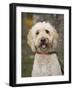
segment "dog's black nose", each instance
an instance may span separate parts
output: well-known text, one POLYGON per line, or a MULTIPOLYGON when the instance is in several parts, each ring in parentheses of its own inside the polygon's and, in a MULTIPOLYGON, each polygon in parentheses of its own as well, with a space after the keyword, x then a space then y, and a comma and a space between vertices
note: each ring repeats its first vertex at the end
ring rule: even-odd
POLYGON ((44 39, 43 37, 41 40, 42 43, 45 43, 46 41, 45 37, 44 39))

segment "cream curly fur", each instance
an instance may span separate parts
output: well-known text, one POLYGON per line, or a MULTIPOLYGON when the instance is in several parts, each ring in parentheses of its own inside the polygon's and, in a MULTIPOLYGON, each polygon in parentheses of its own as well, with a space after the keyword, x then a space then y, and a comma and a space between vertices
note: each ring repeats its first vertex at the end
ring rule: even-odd
POLYGON ((58 38, 58 34, 53 26, 48 22, 39 22, 35 24, 29 31, 27 38, 27 42, 30 47, 31 47, 32 51, 36 53, 35 56, 33 67, 32 74, 32 76, 38 77, 36 76, 51 76, 58 75, 62 75, 60 65, 58 61, 58 59, 56 53, 49 54, 51 53, 48 52, 53 52, 55 49, 57 45, 58 38), (45 40, 45 42, 43 41, 42 43, 42 38, 46 39, 45 40), (43 54, 46 53, 48 54, 43 54))

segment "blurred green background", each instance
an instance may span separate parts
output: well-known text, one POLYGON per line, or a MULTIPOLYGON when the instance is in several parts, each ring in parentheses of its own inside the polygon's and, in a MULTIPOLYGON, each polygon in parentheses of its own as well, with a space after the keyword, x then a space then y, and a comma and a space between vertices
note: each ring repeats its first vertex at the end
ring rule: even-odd
POLYGON ((32 70, 34 57, 33 52, 32 52, 30 47, 28 46, 27 41, 27 35, 29 31, 30 28, 39 21, 47 21, 48 22, 49 21, 56 29, 59 35, 59 40, 58 45, 56 51, 57 52, 59 61, 61 66, 62 72, 64 75, 64 15, 62 14, 45 14, 41 13, 43 14, 35 13, 26 13, 22 12, 21 18, 22 22, 21 20, 22 24, 21 23, 22 27, 21 25, 22 29, 21 33, 22 32, 21 34, 22 38, 21 45, 22 43, 21 47, 22 45, 21 54, 22 56, 20 57, 22 58, 21 61, 21 77, 31 77, 32 70))

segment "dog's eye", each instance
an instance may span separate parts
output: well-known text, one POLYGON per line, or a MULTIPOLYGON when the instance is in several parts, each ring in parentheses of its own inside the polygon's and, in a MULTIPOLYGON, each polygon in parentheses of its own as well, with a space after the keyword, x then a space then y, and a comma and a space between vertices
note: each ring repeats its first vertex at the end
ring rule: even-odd
POLYGON ((45 30, 47 34, 51 33, 47 30, 45 30))
POLYGON ((37 36, 39 33, 39 31, 37 31, 36 34, 37 36))

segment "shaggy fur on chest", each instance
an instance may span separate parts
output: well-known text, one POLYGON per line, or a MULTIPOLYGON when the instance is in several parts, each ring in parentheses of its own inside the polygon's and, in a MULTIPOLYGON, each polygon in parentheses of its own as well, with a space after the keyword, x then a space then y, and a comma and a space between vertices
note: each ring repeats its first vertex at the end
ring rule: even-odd
POLYGON ((50 76, 61 75, 62 74, 61 71, 60 65, 58 61, 57 55, 55 54, 45 55, 39 54, 35 54, 34 65, 33 63, 32 77, 46 76, 50 76))

